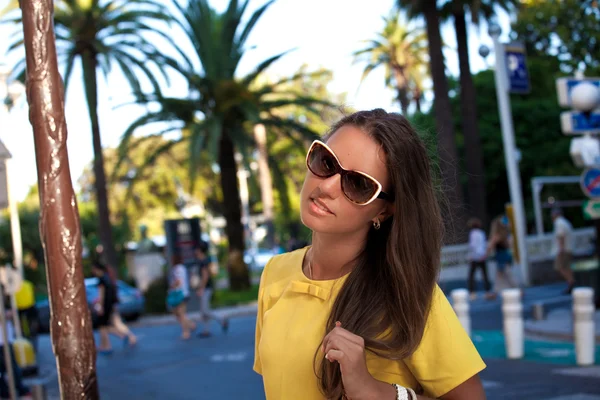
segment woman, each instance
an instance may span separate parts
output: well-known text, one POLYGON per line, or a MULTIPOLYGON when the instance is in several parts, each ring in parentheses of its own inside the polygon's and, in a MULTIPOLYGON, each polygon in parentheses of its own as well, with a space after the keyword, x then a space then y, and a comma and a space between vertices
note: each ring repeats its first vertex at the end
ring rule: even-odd
POLYGON ((123 339, 124 346, 129 346, 134 347, 137 343, 137 338, 123 321, 119 311, 118 286, 118 278, 115 267, 107 267, 107 273, 116 291, 116 296, 112 314, 110 332, 123 339))
POLYGON ((508 218, 502 215, 495 218, 492 222, 490 235, 490 239, 487 250, 489 254, 494 254, 494 259, 496 263, 496 277, 494 285, 494 292, 499 293, 505 288, 513 288, 517 286, 508 268, 512 265, 512 256, 510 250, 510 230, 508 224, 508 218))
POLYGON ((208 338, 212 336, 209 327, 210 320, 214 320, 220 323, 222 330, 225 334, 228 330, 229 322, 227 318, 222 318, 215 314, 211 309, 211 302, 213 291, 213 283, 211 269, 214 262, 209 255, 209 247, 207 242, 201 241, 195 248, 196 261, 199 268, 201 278, 199 286, 196 292, 200 300, 200 311, 202 316, 203 328, 197 335, 202 338, 208 338))
POLYGON ((272 258, 263 271, 259 292, 254 369, 262 375, 267 399, 400 399, 405 398, 484 399, 485 395, 478 374, 485 366, 444 295, 436 284, 439 269, 442 234, 441 216, 432 183, 426 149, 405 117, 378 109, 351 114, 335 124, 323 142, 315 141, 307 154, 308 170, 301 193, 301 220, 313 232, 312 246, 272 258))
POLYGON ((94 307, 97 317, 97 322, 100 338, 100 342, 97 351, 100 354, 108 354, 112 353, 112 347, 110 342, 109 333, 111 332, 112 320, 112 316, 117 299, 116 288, 108 274, 106 266, 97 261, 92 266, 92 274, 98 278, 98 296, 95 302, 94 307))
POLYGON ((189 298, 189 287, 186 267, 182 263, 181 257, 177 255, 172 257, 171 270, 169 276, 169 291, 167 299, 168 306, 172 310, 181 326, 182 330, 181 338, 187 341, 190 337, 192 332, 196 329, 196 325, 188 319, 186 314, 187 308, 187 302, 189 298))

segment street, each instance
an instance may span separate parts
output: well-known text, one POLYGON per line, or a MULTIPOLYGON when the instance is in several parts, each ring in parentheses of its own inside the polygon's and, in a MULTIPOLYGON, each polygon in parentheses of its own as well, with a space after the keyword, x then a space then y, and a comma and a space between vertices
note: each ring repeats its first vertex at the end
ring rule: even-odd
MULTIPOLYGON (((140 339, 138 346, 131 349, 123 349, 120 341, 113 339, 114 353, 109 356, 98 356, 97 364, 101 395, 103 399, 246 399, 264 399, 261 377, 252 371, 255 317, 247 316, 232 319, 229 334, 223 335, 216 324, 212 325, 214 336, 208 339, 193 338, 185 343, 179 339, 180 331, 177 325, 144 326, 133 326, 140 339)), ((565 399, 600 400, 600 366, 598 362, 600 352, 597 351, 596 366, 589 368, 579 368, 574 365, 573 344, 527 340, 525 360, 513 361, 504 359, 501 330, 500 305, 499 300, 488 302, 478 299, 472 306, 474 341, 484 357, 488 367, 481 375, 489 399, 565 399)), ((526 300, 535 301, 545 298, 556 298, 562 289, 559 284, 547 287, 527 289, 526 300)), ((49 368, 54 368, 54 360, 48 335, 40 339, 40 363, 49 368)), ((49 389, 50 399, 58 399, 58 386, 55 381, 49 389)))

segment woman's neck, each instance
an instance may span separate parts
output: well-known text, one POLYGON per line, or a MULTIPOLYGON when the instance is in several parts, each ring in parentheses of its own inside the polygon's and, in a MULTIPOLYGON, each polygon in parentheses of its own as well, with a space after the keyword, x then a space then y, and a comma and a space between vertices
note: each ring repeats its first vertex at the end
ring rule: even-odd
POLYGON ((312 246, 306 260, 310 265, 311 279, 316 280, 324 280, 337 279, 351 271, 354 265, 353 262, 359 254, 365 244, 365 238, 364 233, 351 235, 332 235, 313 232, 312 246))

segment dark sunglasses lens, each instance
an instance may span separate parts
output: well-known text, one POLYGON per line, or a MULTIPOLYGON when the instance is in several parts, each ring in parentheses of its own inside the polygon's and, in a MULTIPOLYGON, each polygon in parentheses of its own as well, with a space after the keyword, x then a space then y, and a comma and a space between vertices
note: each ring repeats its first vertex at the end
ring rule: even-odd
POLYGON ((361 174, 350 171, 343 176, 341 183, 344 194, 353 202, 359 204, 363 204, 370 200, 376 192, 378 188, 377 184, 372 180, 361 174))
POLYGON ((320 177, 327 177, 332 176, 338 172, 338 165, 337 161, 331 152, 323 146, 319 144, 315 144, 312 149, 308 161, 308 166, 312 173, 320 177))

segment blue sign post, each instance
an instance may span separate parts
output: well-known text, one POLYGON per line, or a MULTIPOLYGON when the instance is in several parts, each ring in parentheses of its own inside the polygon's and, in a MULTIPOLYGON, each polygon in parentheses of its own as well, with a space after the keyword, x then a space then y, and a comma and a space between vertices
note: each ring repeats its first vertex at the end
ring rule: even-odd
POLYGON ((582 174, 580 183, 582 190, 588 197, 592 199, 596 198, 600 198, 600 168, 590 168, 585 170, 582 174))
POLYGON ((511 93, 524 94, 529 93, 531 89, 529 75, 526 63, 526 57, 525 48, 523 44, 516 42, 505 44, 505 56, 508 80, 508 88, 511 93))

